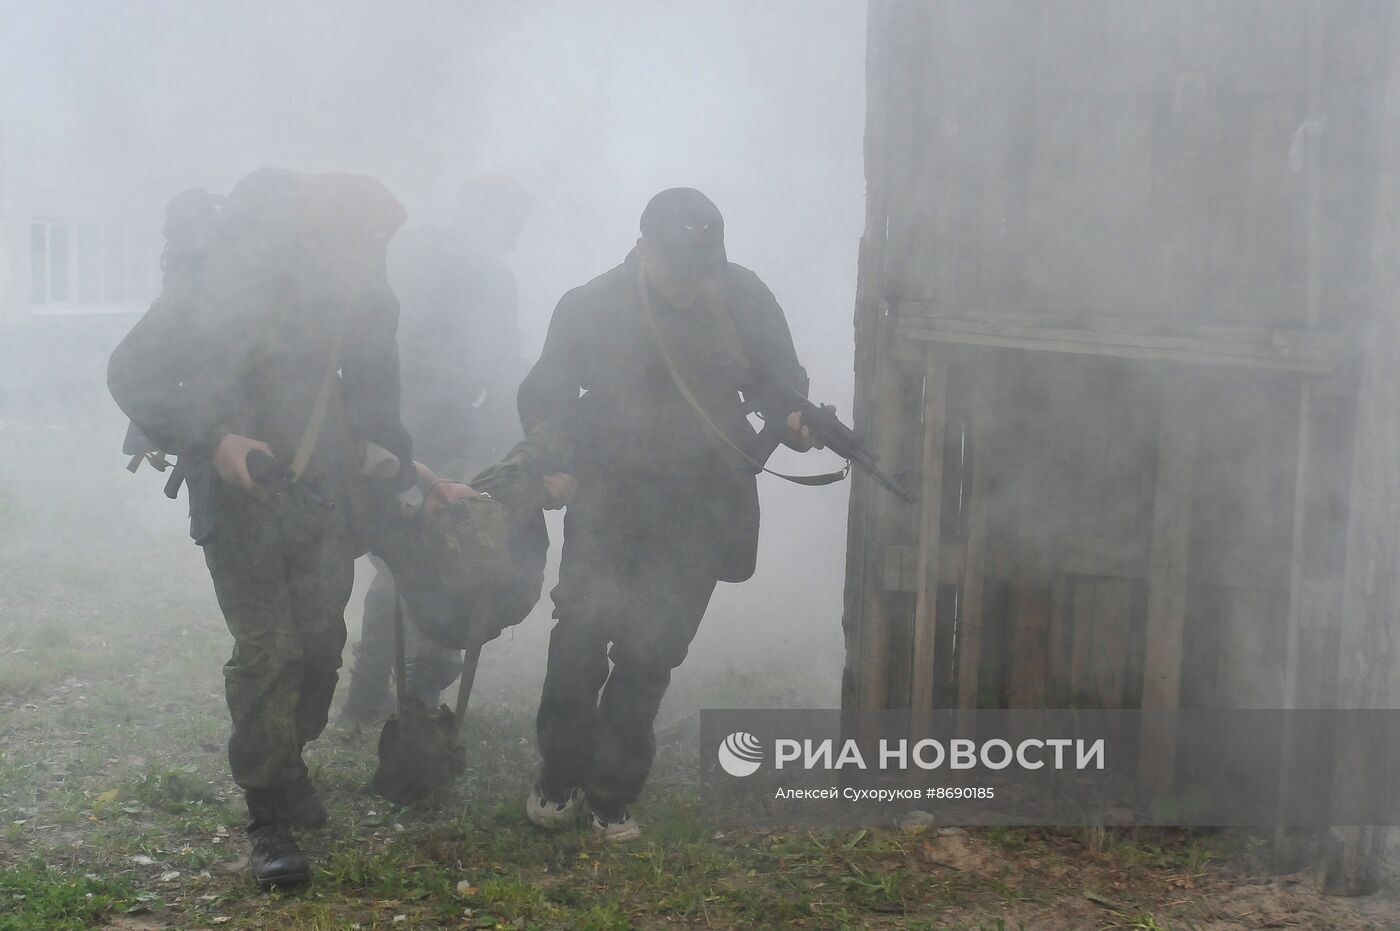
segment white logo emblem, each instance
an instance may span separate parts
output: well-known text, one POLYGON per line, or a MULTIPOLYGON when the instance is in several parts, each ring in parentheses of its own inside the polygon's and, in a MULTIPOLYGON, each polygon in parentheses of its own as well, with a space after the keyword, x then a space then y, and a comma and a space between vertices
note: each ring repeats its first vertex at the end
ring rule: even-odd
POLYGON ((751 775, 760 768, 763 757, 762 745, 758 738, 748 732, 733 732, 721 742, 717 755, 721 768, 730 775, 736 777, 745 777, 751 775))

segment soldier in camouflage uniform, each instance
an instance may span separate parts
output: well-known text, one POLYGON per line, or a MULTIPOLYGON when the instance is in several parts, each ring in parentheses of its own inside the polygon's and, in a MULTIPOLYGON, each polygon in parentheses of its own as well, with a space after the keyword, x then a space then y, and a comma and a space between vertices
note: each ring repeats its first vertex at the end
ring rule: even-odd
POLYGON ((380 492, 415 508, 429 487, 436 502, 471 492, 463 486, 435 486, 431 473, 414 467, 410 437, 399 419, 397 306, 384 273, 385 244, 404 218, 404 210, 379 183, 351 175, 305 175, 264 168, 237 184, 215 222, 200 264, 179 288, 171 284, 112 355, 108 385, 121 408, 159 447, 179 454, 191 499, 192 533, 201 545, 235 646, 224 671, 232 728, 228 751, 232 775, 247 797, 253 876, 263 888, 306 883, 311 870, 290 829, 324 823, 326 811, 307 775, 301 751, 325 726, 346 636, 343 612, 351 591, 354 559, 367 549, 371 480, 364 474, 369 442, 396 457, 380 492), (258 484, 249 473, 248 455, 259 450, 286 464, 303 448, 311 453, 302 476, 335 503, 335 511, 322 510, 258 484))
POLYGON ((518 404, 526 430, 548 417, 560 417, 572 430, 577 491, 566 516, 559 583, 553 594, 556 619, 536 729, 544 766, 526 804, 532 822, 552 829, 570 822, 579 796, 586 795, 596 829, 610 840, 627 840, 641 833, 627 807, 642 791, 654 754, 653 722, 673 670, 683 661, 718 580, 741 582, 755 571, 759 509, 751 449, 755 436, 745 416, 751 408, 788 424, 790 446, 805 450, 811 439, 774 389, 787 385, 805 394, 808 379, 797 359, 782 309, 759 277, 724 256, 722 218, 712 202, 693 189, 671 189, 652 198, 641 218, 642 238, 623 264, 564 296, 554 313, 541 356, 520 387, 518 404))

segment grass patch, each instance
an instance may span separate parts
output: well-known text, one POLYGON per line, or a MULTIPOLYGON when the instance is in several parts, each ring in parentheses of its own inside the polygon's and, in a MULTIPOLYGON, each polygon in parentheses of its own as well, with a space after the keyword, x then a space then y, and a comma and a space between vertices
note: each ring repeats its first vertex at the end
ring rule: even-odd
MULTIPOLYGON (((526 824, 521 804, 536 763, 530 709, 475 704, 466 723, 469 769, 448 797, 430 805, 398 809, 362 792, 375 764, 375 734, 333 727, 308 749, 308 765, 332 815, 330 828, 301 834, 317 873, 312 887, 294 895, 260 895, 246 872, 241 795, 226 771, 227 716, 219 671, 229 644, 204 576, 168 575, 168 561, 73 572, 0 564, 8 611, 0 626, 0 931, 101 926, 132 919, 161 927, 239 929, 550 928, 917 928, 929 931, 1040 931, 1107 927, 1184 931, 1182 906, 1202 888, 1220 887, 1236 850, 1224 835, 1177 831, 991 829, 970 831, 958 841, 976 853, 967 863, 943 855, 938 834, 909 835, 895 830, 717 831, 702 813, 693 757, 694 722, 686 717, 664 729, 652 783, 635 809, 644 829, 642 841, 613 848, 584 827, 552 834, 526 824), (1106 890, 1110 906, 1085 897, 1085 888, 1106 890)), ((791 705, 806 705, 802 670, 773 668, 761 678, 729 669, 692 677, 678 705, 771 704, 792 679, 791 705)), ((1312 920, 1308 927, 1354 928, 1312 920)))
POLYGON ((140 911, 151 905, 162 908, 163 902, 143 901, 134 889, 125 883, 88 876, 73 876, 50 868, 40 859, 36 858, 0 872, 0 931, 65 931, 88 928, 100 923, 114 913, 140 911))
POLYGON ((131 784, 129 792, 123 794, 139 801, 150 808, 175 814, 203 812, 216 799, 208 782, 195 775, 192 767, 187 769, 170 770, 145 774, 131 784))

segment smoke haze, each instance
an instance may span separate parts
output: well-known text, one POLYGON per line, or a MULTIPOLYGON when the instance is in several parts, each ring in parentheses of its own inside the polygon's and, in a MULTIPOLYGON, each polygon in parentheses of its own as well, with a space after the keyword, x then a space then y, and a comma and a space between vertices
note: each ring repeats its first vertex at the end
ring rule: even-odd
MULTIPOLYGON (((849 418, 855 254, 863 218, 864 4, 849 3, 369 4, 0 3, 0 5, 0 146, 9 175, 0 174, 0 207, 17 204, 16 177, 120 216, 141 247, 145 294, 131 294, 124 308, 50 305, 15 311, 26 278, 0 281, 4 368, 0 475, 40 532, 7 544, 7 558, 27 559, 80 546, 96 560, 113 547, 147 547, 200 583, 200 555, 183 534, 184 505, 164 501, 154 471, 126 477, 119 448, 123 420, 101 387, 105 355, 157 291, 160 214, 170 194, 195 185, 222 192, 259 165, 367 173, 380 179, 410 208, 409 225, 446 222, 460 180, 487 171, 515 177, 537 196, 536 211, 509 260, 519 283, 523 360, 533 361, 559 296, 620 262, 634 241, 640 207, 661 188, 683 185, 705 190, 725 214, 729 257, 759 272, 783 305, 816 399, 834 401, 849 418), (46 490, 45 462, 69 463, 81 480, 67 499, 46 490)), ((779 657, 811 670, 807 700, 833 705, 838 696, 846 486, 800 490, 763 479, 764 521, 758 575, 742 586, 721 586, 678 683, 728 668, 759 669, 779 657)), ((494 647, 483 668, 484 684, 542 675, 549 606, 547 597, 529 621, 494 647)), ((779 454, 774 466, 799 471, 829 468, 831 459, 779 454)), ((358 634, 358 592, 347 617, 352 643, 358 634)), ((10 250, 27 247, 22 228, 10 235, 10 250)), ((556 519, 551 525, 555 561, 561 532, 556 519)), ((211 594, 208 621, 219 622, 211 594)))

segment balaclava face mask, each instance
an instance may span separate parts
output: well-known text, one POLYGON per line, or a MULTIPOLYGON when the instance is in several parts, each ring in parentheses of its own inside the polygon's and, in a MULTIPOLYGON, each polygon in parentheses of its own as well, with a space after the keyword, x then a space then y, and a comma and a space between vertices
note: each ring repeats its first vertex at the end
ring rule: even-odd
POLYGON ((651 199, 642 214, 640 224, 642 253, 647 280, 672 304, 683 309, 692 305, 702 292, 705 281, 715 279, 727 264, 723 240, 723 219, 717 207, 702 192, 689 188, 673 188, 661 192, 651 199))

